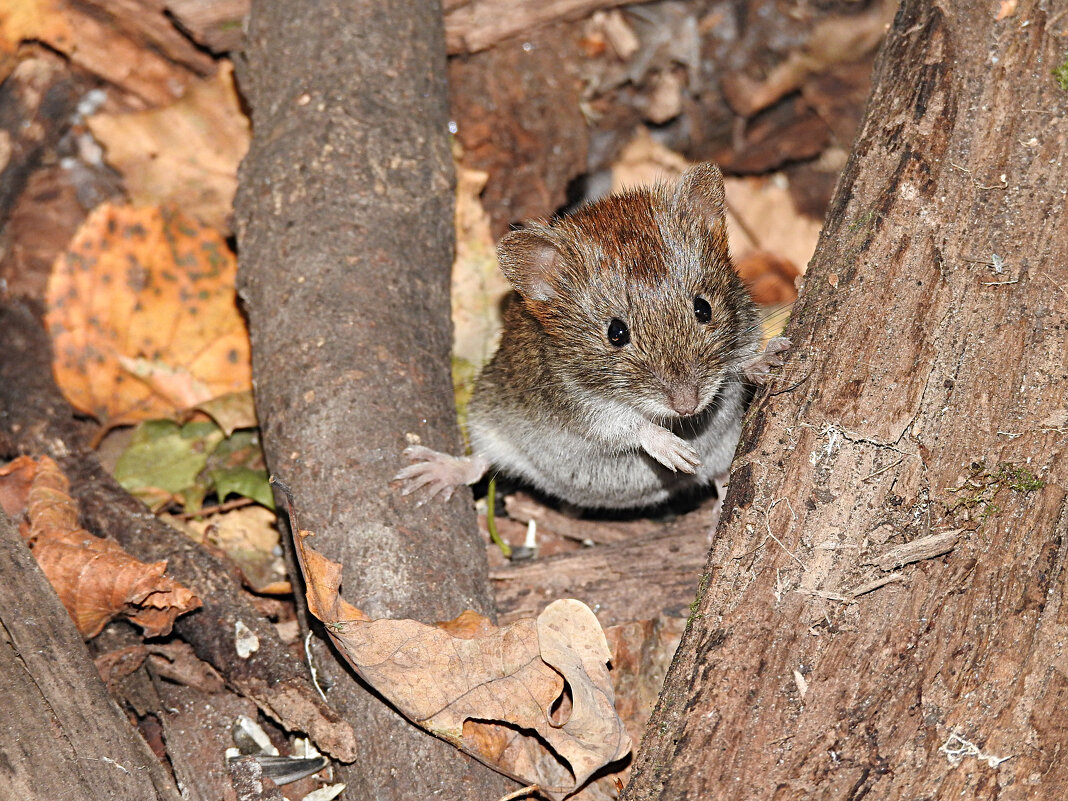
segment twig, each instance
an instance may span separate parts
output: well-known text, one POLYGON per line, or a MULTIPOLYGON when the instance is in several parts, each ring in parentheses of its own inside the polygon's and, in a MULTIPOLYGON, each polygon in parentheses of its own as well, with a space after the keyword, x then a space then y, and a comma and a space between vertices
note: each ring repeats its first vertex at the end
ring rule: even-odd
POLYGON ((512 554, 512 550, 509 544, 503 541, 497 530, 495 516, 496 476, 490 480, 488 487, 487 500, 487 529, 491 539, 498 547, 505 558, 510 558, 512 554))
POLYGON ((881 577, 857 586, 848 593, 854 599, 880 588, 890 583, 901 582, 905 581, 905 577, 899 573, 891 573, 891 574, 881 577))
POLYGON ((310 629, 305 636, 304 641, 304 648, 306 660, 310 672, 311 682, 324 702, 327 700, 323 691, 318 681, 318 671, 314 664, 310 647, 310 643, 313 633, 310 629))
POLYGON ((210 516, 246 506, 256 503, 253 499, 246 497, 241 497, 219 504, 213 506, 203 507, 197 512, 184 512, 173 516, 180 520, 187 520, 210 516))
POLYGON ((541 789, 539 785, 535 784, 519 789, 502 797, 499 801, 512 801, 533 795, 541 789))
POLYGON ((930 535, 898 546, 892 547, 880 554, 872 561, 885 571, 890 571, 910 563, 935 558, 953 550, 957 543, 961 530, 957 529, 930 535))
POLYGON ((882 468, 871 473, 863 478, 862 481, 866 481, 902 463, 905 457, 903 457, 889 464, 882 468))

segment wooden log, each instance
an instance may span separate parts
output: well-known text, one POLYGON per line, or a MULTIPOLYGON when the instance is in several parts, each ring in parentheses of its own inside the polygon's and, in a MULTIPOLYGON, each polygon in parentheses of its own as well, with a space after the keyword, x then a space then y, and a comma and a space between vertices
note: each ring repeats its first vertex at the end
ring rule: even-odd
POLYGON ((182 796, 162 765, 111 698, 75 626, 9 518, 0 509, 0 671, 4 687, 0 713, 0 782, 4 797, 24 801, 53 801, 57 799, 113 799, 117 801, 178 801, 182 796))
POLYGON ((7 347, 0 368, 0 457, 10 457, 19 453, 48 454, 58 462, 71 481, 71 492, 81 505, 82 522, 88 530, 116 539, 128 552, 145 562, 168 561, 168 574, 194 591, 203 602, 202 608, 177 620, 175 630, 193 646, 198 656, 213 665, 234 689, 255 701, 260 709, 288 728, 308 733, 322 750, 342 760, 353 760, 358 753, 354 734, 319 697, 304 666, 281 641, 272 624, 260 615, 246 598, 230 564, 158 519, 124 490, 101 467, 85 444, 87 431, 75 421, 72 411, 55 386, 50 373, 51 355, 47 335, 25 303, 0 304, 0 335, 7 347), (234 649, 234 627, 239 620, 258 638, 259 648, 245 660, 234 649))
MULTIPOLYGON (((439 0, 297 4, 275 0, 253 5, 241 83, 252 110, 253 140, 241 170, 236 210, 240 257, 239 288, 249 313, 257 410, 269 469, 292 488, 299 525, 315 533, 314 548, 343 566, 345 598, 371 616, 444 620, 468 609, 494 615, 484 556, 469 491, 457 492, 450 502, 420 506, 389 483, 404 464, 403 448, 416 439, 438 450, 457 452, 460 447, 450 374, 449 292, 453 241, 453 168, 449 149, 444 40, 439 0)), ((320 639, 313 648, 331 701, 360 733, 361 761, 342 776, 354 798, 407 799, 431 796, 498 799, 511 783, 408 723, 353 679, 351 672, 320 639)))
POLYGON ((710 576, 647 731, 624 799, 780 799, 1062 798, 1068 790, 1068 762, 1063 756, 1068 720, 1068 688, 1063 651, 1068 632, 1064 588, 1068 565, 1068 390, 1065 333, 1068 322, 1068 231, 1063 177, 1068 151, 1064 122, 1068 98, 1050 70, 1064 62, 1063 20, 1041 3, 1023 0, 1000 21, 985 3, 934 4, 905 0, 878 59, 867 115, 840 183, 788 332, 795 347, 788 371, 805 362, 808 380, 781 387, 748 423, 732 474, 727 509, 705 572, 710 576), (917 562, 893 557, 899 579, 886 584, 874 562, 889 547, 959 530, 956 544, 917 562))

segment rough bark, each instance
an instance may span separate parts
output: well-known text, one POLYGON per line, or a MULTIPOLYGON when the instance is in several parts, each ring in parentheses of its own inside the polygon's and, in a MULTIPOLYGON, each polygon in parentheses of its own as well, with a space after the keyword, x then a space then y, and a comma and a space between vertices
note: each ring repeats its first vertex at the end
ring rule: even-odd
POLYGON ((0 305, 0 330, 6 349, 0 365, 0 457, 7 458, 22 453, 47 454, 57 461, 71 481, 71 494, 80 502, 82 523, 93 532, 116 539, 129 553, 146 562, 168 560, 168 574, 195 592, 204 604, 199 610, 176 620, 176 631, 193 646, 198 656, 217 668, 235 690, 253 700, 265 712, 287 728, 308 733, 323 751, 343 760, 356 757, 356 741, 353 733, 318 696, 304 667, 283 644, 271 624, 258 613, 244 595, 230 564, 158 519, 103 470, 86 444, 87 436, 53 382, 48 366, 52 362, 48 338, 40 323, 25 304, 0 305), (240 619, 257 637, 261 646, 247 659, 239 658, 233 646, 234 624, 240 619))
POLYGON ((118 801, 146 801, 153 798, 177 801, 181 797, 172 779, 108 694, 74 625, 13 524, 0 509, 0 674, 3 678, 3 701, 0 705, 0 783, 4 797, 29 801, 60 799, 114 799, 118 801))
MULTIPOLYGON (((452 243, 452 165, 448 146, 444 43, 440 2, 308 4, 269 2, 253 4, 242 87, 251 106, 254 134, 236 202, 241 259, 239 284, 249 315, 258 414, 270 470, 293 488, 300 527, 315 531, 314 547, 344 566, 346 598, 371 615, 441 621, 469 608, 493 614, 482 545, 476 534, 470 493, 457 493, 451 503, 418 507, 389 484, 405 461, 400 452, 414 438, 440 451, 459 451, 450 377, 449 287, 452 243)), ((423 798, 436 791, 445 797, 496 798, 509 784, 408 723, 359 685, 331 652, 317 645, 330 700, 362 734, 360 759, 343 777, 355 798, 423 798)))
POLYGON ((1068 556, 1068 349, 1068 234, 1064 190, 1068 96, 1050 73, 1063 59, 1064 14, 1051 14, 1044 3, 1020 2, 1014 15, 999 21, 985 2, 942 4, 905 0, 877 62, 873 94, 791 325, 793 384, 781 387, 748 423, 726 499, 726 516, 708 561, 697 617, 686 634, 645 737, 625 799, 961 798, 1056 799, 1068 797, 1068 714, 1066 560, 1068 556), (855 589, 887 574, 874 563, 891 546, 961 529, 951 552, 900 567, 897 579, 857 598, 855 589))

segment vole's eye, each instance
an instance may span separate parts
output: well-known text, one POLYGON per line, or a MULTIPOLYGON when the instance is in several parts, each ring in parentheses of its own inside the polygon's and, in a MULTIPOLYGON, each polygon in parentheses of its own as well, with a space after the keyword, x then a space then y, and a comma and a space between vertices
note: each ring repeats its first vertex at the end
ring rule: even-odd
POLYGON ((701 324, 706 324, 710 322, 712 315, 712 311, 709 303, 703 298, 699 296, 694 298, 693 306, 697 321, 701 324))
POLYGON ((626 324, 617 318, 613 318, 610 322, 608 327, 607 334, 609 342, 615 347, 621 347, 627 344, 630 339, 629 330, 626 324))

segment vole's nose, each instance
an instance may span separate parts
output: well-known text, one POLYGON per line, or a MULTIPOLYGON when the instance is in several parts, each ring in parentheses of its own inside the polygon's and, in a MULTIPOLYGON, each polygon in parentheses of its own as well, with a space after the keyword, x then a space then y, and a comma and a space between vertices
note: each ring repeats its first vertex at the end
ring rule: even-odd
POLYGON ((667 387, 668 406, 680 416, 688 416, 694 414, 697 410, 699 402, 698 389, 695 383, 686 381, 667 387))

